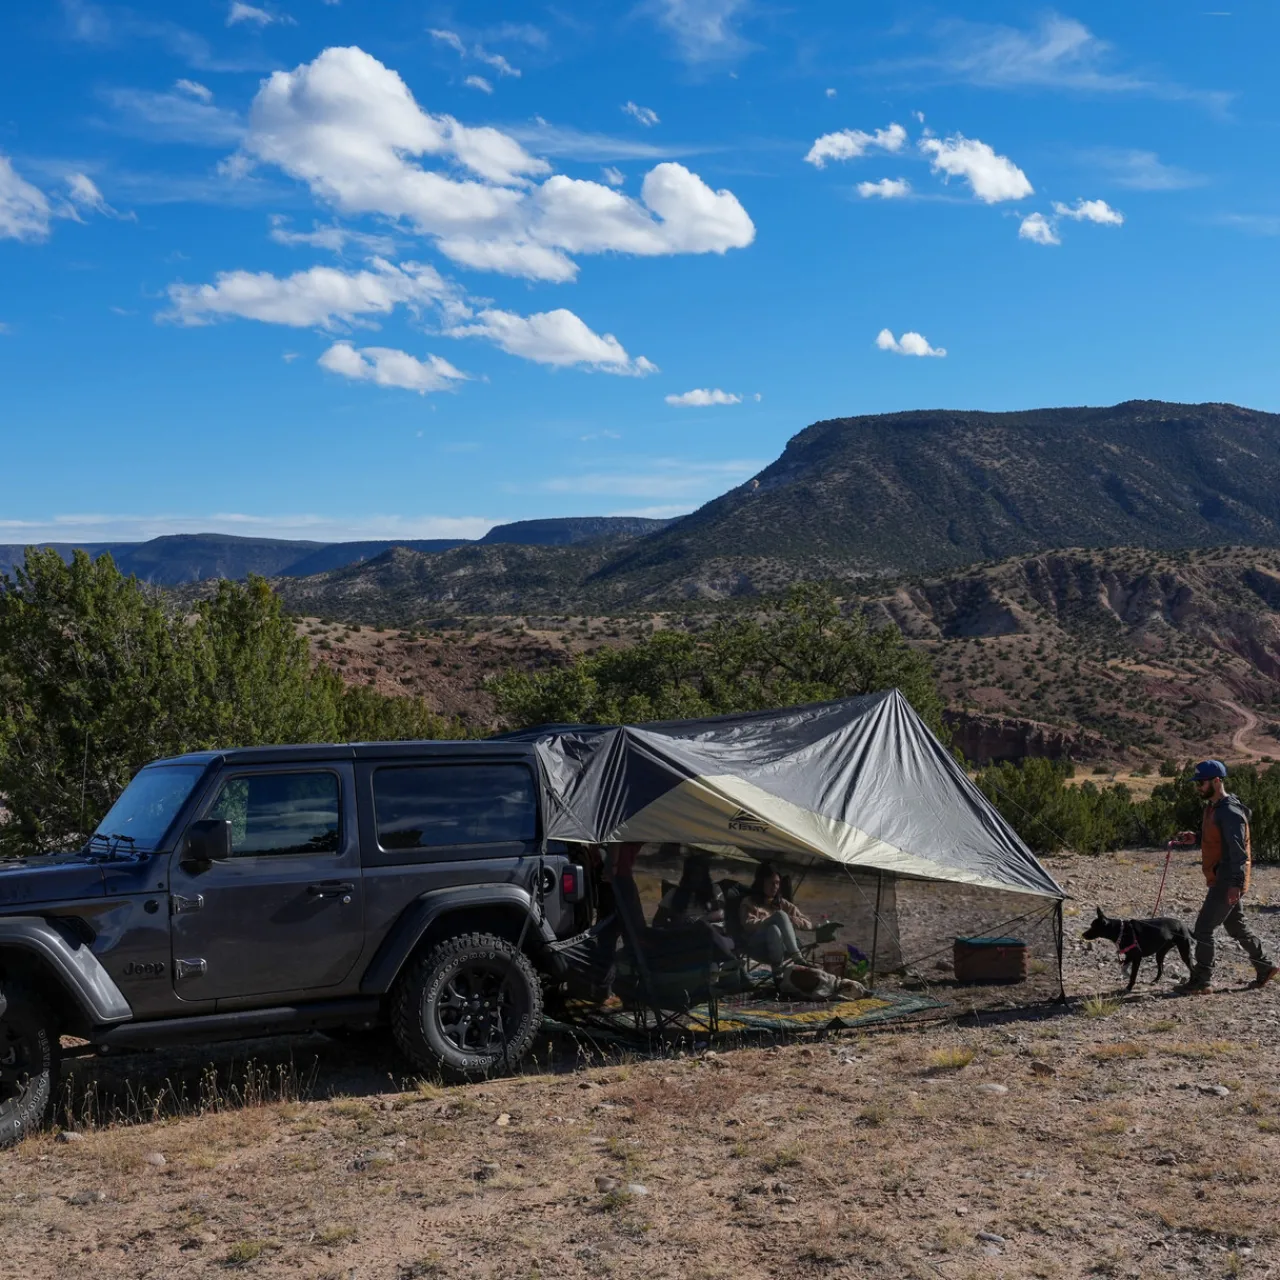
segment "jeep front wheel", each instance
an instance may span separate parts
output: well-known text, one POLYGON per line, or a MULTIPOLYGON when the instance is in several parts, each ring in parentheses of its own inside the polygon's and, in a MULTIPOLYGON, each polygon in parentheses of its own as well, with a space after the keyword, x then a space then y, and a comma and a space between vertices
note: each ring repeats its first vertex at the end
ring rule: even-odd
POLYGON ((53 1112, 58 1078, 59 1042, 47 1013, 28 990, 16 983, 5 983, 0 990, 0 1089, 0 1148, 11 1146, 49 1121, 53 1112))
POLYGON ((453 1080, 474 1080, 514 1068, 529 1051, 542 1021, 542 992, 538 977, 526 956, 511 943, 489 934, 470 934, 445 940, 413 963, 397 984, 393 1000, 392 1023, 398 1045, 419 1070, 436 1071, 453 1080))

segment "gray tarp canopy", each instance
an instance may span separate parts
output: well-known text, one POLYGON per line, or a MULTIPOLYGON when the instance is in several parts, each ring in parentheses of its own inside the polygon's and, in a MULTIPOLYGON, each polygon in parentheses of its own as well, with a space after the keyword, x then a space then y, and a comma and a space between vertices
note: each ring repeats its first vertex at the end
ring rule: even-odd
POLYGON ((763 853, 818 856, 853 867, 1061 899, 1066 895, 896 689, 883 693, 785 710, 626 726, 545 726, 509 736, 535 744, 548 794, 547 838, 587 843, 660 842, 736 847, 763 853))

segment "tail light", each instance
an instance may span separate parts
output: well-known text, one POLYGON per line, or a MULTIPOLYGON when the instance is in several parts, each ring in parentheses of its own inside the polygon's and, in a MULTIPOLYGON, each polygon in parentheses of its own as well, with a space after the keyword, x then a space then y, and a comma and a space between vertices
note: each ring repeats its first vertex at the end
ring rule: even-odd
POLYGON ((583 870, 580 866, 574 865, 564 867, 561 873, 561 893, 564 901, 571 904, 581 902, 585 895, 585 880, 583 870))

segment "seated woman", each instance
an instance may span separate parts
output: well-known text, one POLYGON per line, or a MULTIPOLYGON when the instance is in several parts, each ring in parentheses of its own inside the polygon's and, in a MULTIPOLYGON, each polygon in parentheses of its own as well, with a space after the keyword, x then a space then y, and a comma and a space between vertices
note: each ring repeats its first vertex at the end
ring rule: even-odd
POLYGON ((814 929, 813 924, 789 901, 781 897, 781 876, 772 862, 764 861, 758 865, 752 885, 741 905, 741 927, 750 957, 769 964, 777 980, 787 962, 804 963, 804 957, 799 945, 796 929, 814 929))
POLYGON ((686 857, 679 883, 664 895, 655 913, 653 923, 655 927, 662 928, 695 922, 720 925, 725 919, 723 892, 712 881, 710 876, 711 858, 708 854, 698 853, 686 857))
POLYGON ((796 929, 811 930, 815 927, 794 904, 781 896, 781 878, 774 864, 766 861, 759 864, 750 890, 742 901, 740 923, 749 956, 769 964, 778 994, 811 1000, 821 1000, 865 994, 865 987, 850 979, 842 979, 806 964, 796 933, 796 929))

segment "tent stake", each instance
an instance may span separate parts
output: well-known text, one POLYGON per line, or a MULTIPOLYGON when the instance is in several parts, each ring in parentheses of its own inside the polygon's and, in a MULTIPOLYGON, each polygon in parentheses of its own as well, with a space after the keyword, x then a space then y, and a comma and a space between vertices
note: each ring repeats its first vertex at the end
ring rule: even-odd
POLYGON ((872 951, 869 970, 869 990, 874 991, 876 982, 878 942, 883 884, 883 874, 882 870, 877 870, 877 890, 875 911, 873 925, 873 934, 872 951))

